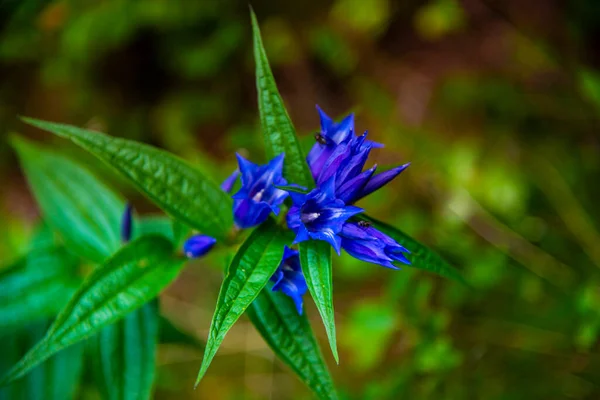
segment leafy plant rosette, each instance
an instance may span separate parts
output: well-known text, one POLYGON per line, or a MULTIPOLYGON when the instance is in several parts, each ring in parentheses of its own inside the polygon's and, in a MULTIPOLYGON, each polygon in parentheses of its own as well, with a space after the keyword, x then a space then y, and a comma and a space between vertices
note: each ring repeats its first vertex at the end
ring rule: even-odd
POLYGON ((178 277, 187 259, 202 257, 215 246, 223 246, 235 252, 220 289, 196 385, 201 381, 228 331, 245 312, 268 345, 320 399, 337 399, 335 387, 303 308, 304 295, 309 292, 322 318, 334 359, 338 362, 332 288, 332 248, 338 256, 342 250, 354 257, 392 269, 407 265, 461 280, 460 274, 431 250, 397 229, 370 217, 354 203, 396 178, 409 164, 376 173, 376 166, 365 169, 371 150, 383 146, 355 133, 353 114, 336 123, 317 106, 322 126, 308 155, 304 155, 269 66, 255 15, 251 12, 259 110, 268 162, 260 166, 237 154, 239 167, 220 187, 194 167, 170 153, 140 143, 66 125, 25 118, 24 122, 68 139, 111 166, 172 218, 134 220, 132 208, 77 162, 16 136, 12 141, 48 226, 62 238, 64 245, 56 245, 52 236, 33 242, 31 252, 13 266, 2 270, 0 281, 0 313, 13 317, 2 319, 0 329, 7 329, 41 317, 56 317, 43 337, 7 371, 2 381, 5 386, 37 369, 84 341, 91 343, 84 352, 72 353, 71 357, 94 356, 98 361, 97 383, 107 398, 150 398, 152 391, 156 347, 158 342, 158 294, 178 277), (98 266, 84 279, 78 278, 78 258, 98 266), (181 252, 177 248, 188 227, 200 232, 186 239, 181 252), (252 230, 240 246, 236 240, 244 230, 252 230))

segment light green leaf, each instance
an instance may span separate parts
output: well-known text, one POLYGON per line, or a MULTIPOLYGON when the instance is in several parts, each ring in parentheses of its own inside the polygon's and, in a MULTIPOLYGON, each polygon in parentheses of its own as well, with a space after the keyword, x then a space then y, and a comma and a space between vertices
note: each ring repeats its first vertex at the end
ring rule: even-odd
POLYGON ((94 338, 92 357, 95 369, 96 384, 100 390, 103 399, 111 400, 140 399, 150 399, 155 372, 156 350, 158 339, 158 301, 154 300, 129 314, 123 319, 102 329, 94 338))
POLYGON ((0 331, 45 317, 54 316, 63 307, 74 292, 80 281, 77 275, 78 260, 63 248, 50 247, 50 248, 33 249, 29 254, 11 266, 0 270, 0 331))
POLYGON ((121 214, 124 208, 124 202, 85 168, 63 155, 58 155, 55 151, 44 148, 15 135, 11 140, 18 154, 27 179, 46 220, 63 238, 68 248, 80 256, 96 262, 101 262, 113 253, 120 245, 119 227, 121 214))
POLYGON ((299 144, 294 127, 277 88, 262 42, 259 26, 254 13, 251 9, 251 16, 253 31, 254 54, 256 69, 256 83, 261 124, 266 146, 267 159, 271 159, 284 152, 285 156, 283 175, 289 182, 298 184, 309 188, 314 187, 314 181, 306 163, 305 156, 299 144))
MULTIPOLYGON (((56 354, 32 370, 27 378, 4 387, 0 388, 0 400, 27 399, 62 400, 74 399, 80 382, 83 363, 83 346, 75 345, 56 354)), ((43 337, 45 331, 49 324, 45 321, 23 326, 20 330, 5 336, 0 337, 0 374, 4 374, 7 370, 23 356, 30 347, 43 337)))
MULTIPOLYGON (((460 272, 448 263, 436 253, 423 244, 414 239, 398 229, 365 214, 361 214, 356 218, 368 222, 381 231, 391 237, 411 252, 408 257, 411 261, 410 267, 421 269, 458 281, 464 284, 468 284, 460 272)), ((397 264, 401 267, 405 267, 405 264, 397 264)))
POLYGON ((299 251, 302 271, 305 277, 309 291, 315 303, 323 321, 335 361, 339 364, 334 313, 333 299, 331 245, 322 241, 311 240, 309 241, 301 242, 299 246, 299 251))
POLYGON ((42 121, 23 117, 24 122, 71 140, 111 166, 127 178, 152 201, 169 214, 202 232, 221 240, 225 239, 233 224, 232 201, 217 185, 183 160, 165 151, 138 142, 109 136, 104 134, 67 125, 42 121))
POLYGON ((184 259, 173 257, 173 247, 171 242, 160 236, 145 236, 128 244, 102 265, 94 270, 87 278, 54 322, 45 337, 19 361, 1 382, 5 384, 18 378, 29 372, 32 368, 60 350, 80 341, 97 332, 102 328, 120 319, 149 301, 174 280, 183 267, 184 259))
POLYGON ((248 309, 247 313, 251 321, 267 343, 279 358, 294 371, 297 376, 321 399, 333 400, 338 398, 334 385, 320 350, 309 323, 305 315, 299 315, 291 299, 279 292, 272 292, 269 288, 265 288, 248 309))
POLYGON ((269 219, 255 230, 242 245, 229 266, 226 276, 221 287, 211 325, 203 359, 196 383, 196 386, 202 378, 215 355, 227 332, 250 305, 267 283, 276 270, 282 259, 285 245, 289 244, 292 238, 287 231, 276 225, 273 220, 269 219))

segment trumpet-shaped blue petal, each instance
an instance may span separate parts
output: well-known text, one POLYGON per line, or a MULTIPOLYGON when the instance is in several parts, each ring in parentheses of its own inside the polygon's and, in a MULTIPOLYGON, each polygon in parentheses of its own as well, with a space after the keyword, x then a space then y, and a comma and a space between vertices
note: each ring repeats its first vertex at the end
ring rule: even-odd
POLYGON ((307 194, 296 193, 290 194, 294 205, 290 209, 287 216, 288 227, 296 232, 295 244, 310 239, 323 240, 331 244, 338 254, 340 254, 341 243, 341 239, 337 234, 342 230, 344 223, 353 216, 364 211, 360 208, 346 205, 342 200, 336 198, 335 191, 335 176, 307 194))
POLYGON ((278 214, 280 210, 280 206, 288 195, 286 191, 276 188, 275 185, 286 185, 287 181, 282 176, 282 172, 284 157, 284 153, 272 159, 267 165, 257 165, 237 154, 236 154, 241 175, 242 186, 239 191, 232 196, 234 200, 233 212, 236 225, 241 228, 248 228, 259 224, 266 220, 271 212, 278 214))
POLYGON ((301 269, 299 257, 297 250, 293 250, 285 246, 284 250, 284 254, 280 264, 275 272, 270 279, 274 284, 271 291, 280 291, 288 296, 293 300, 297 310, 300 315, 302 314, 303 304, 303 296, 307 291, 307 284, 301 269))
MULTIPOLYGON (((331 155, 338 145, 347 142, 354 137, 354 115, 350 114, 338 123, 334 122, 318 105, 317 108, 321 122, 321 132, 317 134, 318 139, 311 149, 307 157, 307 160, 314 179, 317 181, 331 155)), ((361 147, 370 148, 384 147, 382 144, 369 141, 361 142, 361 147)), ((328 180, 326 178, 321 181, 328 180)))
POLYGON ((364 261, 378 264, 393 269, 398 269, 392 262, 397 261, 407 264, 411 263, 405 256, 410 252, 398 243, 392 238, 366 223, 362 222, 357 223, 349 222, 344 225, 340 235, 342 239, 341 245, 344 250, 354 257, 364 261))

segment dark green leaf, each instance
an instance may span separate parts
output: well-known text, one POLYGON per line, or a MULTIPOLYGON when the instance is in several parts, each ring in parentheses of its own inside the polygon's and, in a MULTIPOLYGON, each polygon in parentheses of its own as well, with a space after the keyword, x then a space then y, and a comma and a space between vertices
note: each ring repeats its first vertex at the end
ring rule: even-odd
POLYGON ((53 151, 36 145, 22 138, 14 136, 12 142, 17 151, 28 181, 47 222, 63 237, 68 247, 81 256, 99 263, 113 254, 120 244, 119 228, 120 224, 120 215, 124 208, 124 202, 85 168, 73 161, 53 151))
POLYGON ((262 130, 266 144, 267 158, 271 159, 284 152, 285 156, 283 175, 289 182, 298 184, 309 188, 313 187, 314 183, 303 153, 296 136, 296 132, 278 90, 263 46, 259 27, 255 14, 251 10, 251 16, 253 31, 254 54, 256 67, 256 84, 258 95, 258 100, 262 130))
POLYGON ((286 185, 278 186, 280 185, 275 185, 277 188, 285 191, 292 192, 300 193, 304 194, 308 193, 306 189, 295 186, 290 185, 286 185))
POLYGON ((146 236, 128 244, 102 265, 92 272, 59 315, 42 341, 29 351, 1 382, 5 384, 22 376, 53 354, 97 332, 103 327, 115 322, 152 299, 163 289, 173 281, 183 267, 184 260, 173 256, 172 242, 160 236, 146 236))
POLYGON ((291 242, 289 231, 285 231, 276 224, 270 219, 255 229, 240 248, 229 267, 218 297, 216 309, 212 320, 203 360, 197 379, 196 385, 201 380, 217 351, 227 332, 250 305, 267 283, 269 279, 276 270, 282 259, 285 245, 291 242))
POLYGON ((154 300, 129 314, 123 319, 102 329, 94 338, 92 355, 95 368, 96 383, 102 394, 102 399, 114 399, 118 400, 131 399, 147 399, 151 397, 155 371, 156 349, 158 337, 158 301, 154 300))
POLYGON ((25 122, 60 136, 67 138, 107 163, 131 181, 137 188, 166 212, 199 230, 218 239, 224 240, 233 224, 232 207, 232 200, 213 182, 183 160, 165 151, 133 141, 109 136, 104 134, 67 125, 42 121, 24 117, 25 122))
POLYGON ((74 292, 79 282, 77 274, 78 261, 63 248, 51 248, 33 249, 28 255, 11 266, 0 270, 0 330, 21 325, 43 317, 54 316, 63 307, 74 292))
MULTIPOLYGON (((0 389, 0 400, 26 399, 61 400, 74 399, 80 381, 83 363, 83 346, 75 345, 58 353, 33 369, 27 378, 0 389)), ((32 345, 42 338, 47 327, 47 322, 25 325, 21 330, 0 338, 0 374, 6 373, 8 369, 21 358, 32 345)))
POLYGON ((281 360, 292 369, 297 376, 321 399, 337 399, 335 388, 308 321, 305 315, 298 315, 296 308, 290 298, 278 292, 273 292, 266 287, 248 309, 247 313, 252 322, 267 343, 281 360))
POLYGON ((300 243, 299 251, 302 270, 306 280, 308 288, 320 314, 324 324, 334 358, 339 364, 339 358, 337 348, 336 332, 335 323, 333 301, 332 268, 331 247, 328 243, 321 241, 311 240, 300 243))
MULTIPOLYGON (((421 269, 449 278, 459 281, 467 285, 467 283, 461 273, 449 264, 436 253, 423 244, 417 241, 398 229, 365 214, 360 214, 357 218, 371 223, 376 228, 380 230, 394 239, 399 243, 408 249, 411 253, 408 258, 411 260, 411 267, 421 269)), ((405 264, 397 264, 401 267, 405 267, 405 264)))

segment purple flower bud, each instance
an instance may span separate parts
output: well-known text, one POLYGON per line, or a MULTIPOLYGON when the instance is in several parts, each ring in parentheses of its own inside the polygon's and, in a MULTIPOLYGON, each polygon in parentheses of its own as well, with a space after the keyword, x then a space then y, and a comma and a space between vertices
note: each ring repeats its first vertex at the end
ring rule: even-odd
POLYGON ((133 209, 130 203, 126 203, 124 212, 122 216, 121 225, 121 239, 123 243, 127 242, 131 239, 132 233, 132 227, 133 223, 132 218, 133 209))
POLYGON ((224 192, 229 193, 232 191, 233 187, 237 180, 239 176, 240 172, 236 169, 230 176, 223 181, 220 187, 224 192))
POLYGON ((183 246, 183 249, 186 256, 191 259, 200 257, 204 255, 209 252, 216 242, 216 239, 206 235, 198 234, 194 235, 187 239, 183 246))

